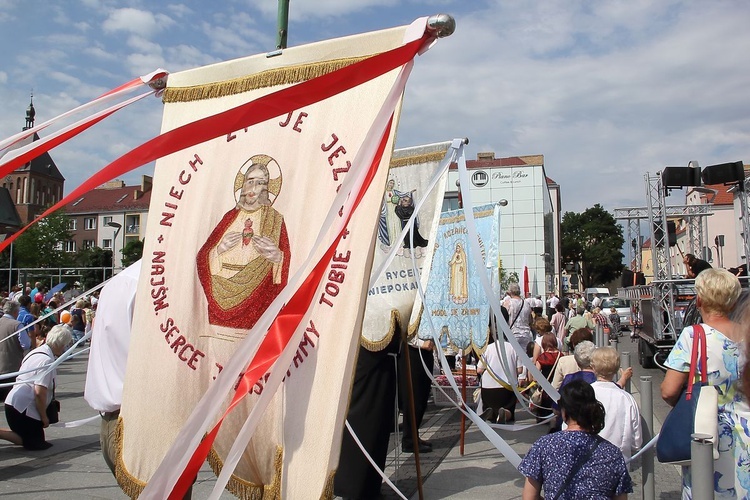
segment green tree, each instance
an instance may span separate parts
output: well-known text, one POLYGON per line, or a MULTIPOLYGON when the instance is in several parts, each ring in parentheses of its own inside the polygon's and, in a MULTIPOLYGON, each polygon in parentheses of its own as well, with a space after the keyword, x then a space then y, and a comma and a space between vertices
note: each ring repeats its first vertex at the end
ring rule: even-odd
POLYGON ((134 263, 142 257, 143 249, 143 240, 132 240, 126 244, 121 251, 122 255, 122 262, 123 266, 127 267, 134 263))
POLYGON ((80 280, 85 290, 91 288, 112 276, 113 254, 111 250, 106 250, 99 247, 90 247, 92 248, 83 249, 77 252, 75 256, 75 264, 84 269, 79 269, 81 276, 80 280))
POLYGON ((69 228, 69 218, 64 212, 58 211, 46 217, 26 230, 14 243, 14 250, 13 255, 14 267, 64 267, 70 264, 72 259, 68 253, 63 250, 64 243, 72 238, 69 228))
POLYGON ((597 204, 581 213, 566 212, 563 217, 561 226, 562 240, 562 264, 580 265, 580 272, 584 287, 599 285, 606 283, 619 277, 623 269, 621 249, 624 243, 622 229, 617 223, 613 215, 607 212, 601 205, 597 204))

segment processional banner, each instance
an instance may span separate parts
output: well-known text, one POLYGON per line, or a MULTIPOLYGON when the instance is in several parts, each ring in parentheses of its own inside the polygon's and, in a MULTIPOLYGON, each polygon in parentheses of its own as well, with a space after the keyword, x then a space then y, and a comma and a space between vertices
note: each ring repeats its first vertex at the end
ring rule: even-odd
MULTIPOLYGON (((119 427, 120 451, 117 475, 124 492, 137 497, 157 470, 194 408, 238 348, 252 343, 260 345, 267 330, 253 328, 295 276, 311 273, 310 253, 321 254, 319 233, 328 221, 341 217, 341 204, 333 205, 339 189, 358 168, 378 167, 329 263, 311 307, 305 312, 294 338, 301 338, 290 366, 275 367, 258 380, 241 403, 225 418, 208 460, 218 474, 240 430, 269 382, 282 369, 284 378, 264 413, 227 486, 241 498, 331 498, 332 479, 338 456, 374 247, 401 94, 392 94, 401 65, 365 83, 299 109, 289 102, 290 112, 167 156, 157 162, 129 355, 119 427), (384 152, 378 161, 374 153, 364 165, 353 164, 359 150, 374 140, 384 152), (392 122, 372 137, 370 128, 387 104, 396 108, 392 122)), ((415 31, 414 25, 288 49, 277 57, 255 56, 170 75, 165 95, 162 133, 355 64, 402 45, 415 31)), ((339 231, 330 230, 322 241, 333 242, 339 231)), ((415 39, 422 38, 425 22, 423 18, 415 39)))
POLYGON ((480 281, 479 272, 487 273, 492 283, 497 282, 498 249, 499 241, 499 206, 495 203, 472 208, 477 229, 483 261, 475 265, 469 249, 468 233, 463 209, 442 212, 437 230, 434 255, 431 262, 423 307, 419 301, 414 309, 410 330, 415 330, 421 339, 433 339, 432 328, 438 331, 442 348, 451 345, 459 349, 473 349, 481 354, 486 347, 489 333, 488 326, 490 308, 489 299, 484 292, 480 281))
POLYGON ((428 193, 429 185, 449 150, 450 142, 419 146, 395 150, 392 157, 380 212, 372 272, 376 273, 395 247, 395 257, 368 293, 361 343, 369 351, 380 351, 389 344, 397 328, 405 335, 417 292, 417 283, 423 263, 428 262, 440 213, 445 187, 446 173, 441 176, 433 190, 428 193), (412 228, 403 239, 398 239, 415 210, 415 204, 427 194, 412 228), (415 272, 412 256, 417 267, 415 272))

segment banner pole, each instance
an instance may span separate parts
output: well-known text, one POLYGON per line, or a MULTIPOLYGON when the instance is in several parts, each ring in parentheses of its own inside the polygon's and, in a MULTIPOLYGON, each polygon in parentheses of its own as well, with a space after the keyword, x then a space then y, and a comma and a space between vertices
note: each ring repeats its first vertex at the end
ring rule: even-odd
POLYGON ((283 49, 287 48, 288 25, 289 13, 289 6, 290 0, 278 0, 277 28, 277 42, 276 49, 283 49))
MULTIPOLYGON (((415 462, 419 499, 424 500, 421 468, 420 463, 419 438, 418 429, 416 423, 416 411, 413 388, 411 364, 410 359, 409 346, 406 335, 402 335, 402 347, 405 358, 406 377, 408 397, 409 402, 408 406, 409 424, 412 430, 412 445, 415 462)), ((404 425, 406 425, 406 418, 404 418, 404 425)))
POLYGON ((462 406, 461 420, 460 435, 460 455, 463 456, 464 454, 465 432, 466 418, 465 412, 466 390, 466 355, 462 355, 462 382, 461 386, 462 406))
MULTIPOLYGON (((461 401, 462 408, 460 430, 460 443, 459 447, 460 455, 464 456, 465 433, 466 417, 465 412, 466 390, 466 360, 467 356, 466 349, 463 349, 461 358, 462 362, 461 373, 462 371, 462 380, 461 389, 462 403, 461 401)), ((458 193, 458 208, 463 210, 463 203, 462 192, 459 180, 456 180, 456 185, 458 193)))

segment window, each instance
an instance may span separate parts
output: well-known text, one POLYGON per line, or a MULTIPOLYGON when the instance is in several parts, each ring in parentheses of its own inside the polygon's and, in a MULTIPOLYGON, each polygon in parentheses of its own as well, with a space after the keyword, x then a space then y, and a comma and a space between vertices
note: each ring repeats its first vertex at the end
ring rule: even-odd
POLYGON ((112 222, 113 218, 112 216, 107 216, 103 217, 103 225, 106 226, 111 222, 112 222))
POLYGON ((95 229, 96 229, 96 218, 92 217, 86 217, 88 218, 84 218, 84 229, 88 230, 95 229))
POLYGON ((77 219, 71 219, 69 222, 69 230, 73 231, 77 230, 77 219))
POLYGON ((102 248, 105 249, 112 249, 112 239, 103 239, 102 244, 102 248))
POLYGON ((94 247, 95 245, 95 241, 93 240, 84 240, 82 244, 82 248, 85 249, 89 249, 94 247))
POLYGON ((76 243, 74 240, 70 240, 65 242, 65 251, 68 252, 75 252, 76 250, 76 243))
POLYGON ((445 192, 442 208, 442 212, 443 211, 455 210, 459 208, 458 197, 458 192, 445 192))

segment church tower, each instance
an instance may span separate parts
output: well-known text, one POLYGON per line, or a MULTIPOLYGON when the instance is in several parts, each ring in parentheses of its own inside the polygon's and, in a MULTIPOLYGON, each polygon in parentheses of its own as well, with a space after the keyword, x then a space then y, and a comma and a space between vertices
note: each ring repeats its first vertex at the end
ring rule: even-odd
MULTIPOLYGON (((63 197, 64 178, 49 154, 45 152, 6 176, 2 181, 2 186, 8 189, 22 223, 26 225, 33 220, 51 205, 59 201, 63 197)), ((36 111, 34 107, 32 94, 29 106, 26 111, 26 122, 23 130, 33 129, 36 111)), ((22 147, 40 139, 38 134, 34 134, 12 146, 11 149, 22 147)))

